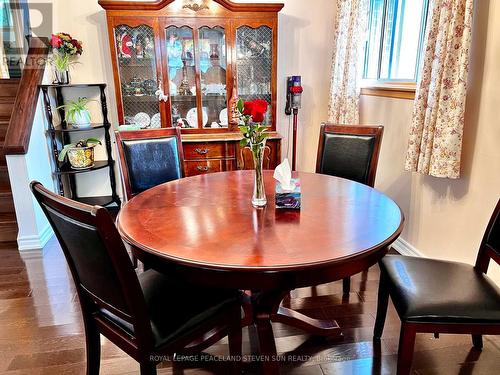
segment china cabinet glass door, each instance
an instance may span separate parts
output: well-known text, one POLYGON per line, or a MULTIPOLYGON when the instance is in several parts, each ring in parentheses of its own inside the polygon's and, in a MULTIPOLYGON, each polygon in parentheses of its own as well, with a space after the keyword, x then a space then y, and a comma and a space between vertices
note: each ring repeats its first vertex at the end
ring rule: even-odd
POLYGON ((167 60, 169 83, 169 89, 171 104, 172 126, 181 126, 187 128, 198 128, 198 117, 196 91, 196 54, 194 44, 194 37, 193 28, 186 26, 179 27, 175 26, 170 26, 166 28, 166 44, 167 60))
POLYGON ((273 37, 272 28, 268 26, 251 27, 246 25, 237 28, 236 33, 236 64, 237 92, 239 97, 246 101, 261 99, 265 100, 269 105, 265 120, 265 125, 272 126, 272 108, 271 108, 273 96, 272 90, 273 60, 273 37))
POLYGON ((204 26, 198 30, 198 44, 200 60, 201 94, 203 112, 208 121, 203 120, 203 127, 208 128, 228 128, 227 93, 226 84, 227 76, 226 37, 224 28, 217 26, 212 28, 204 26))
POLYGON ((159 86, 157 74, 155 47, 155 37, 153 27, 146 25, 132 26, 121 24, 114 28, 117 53, 117 62, 120 81, 123 111, 123 124, 136 125, 142 128, 161 128, 160 104, 155 93, 159 86))

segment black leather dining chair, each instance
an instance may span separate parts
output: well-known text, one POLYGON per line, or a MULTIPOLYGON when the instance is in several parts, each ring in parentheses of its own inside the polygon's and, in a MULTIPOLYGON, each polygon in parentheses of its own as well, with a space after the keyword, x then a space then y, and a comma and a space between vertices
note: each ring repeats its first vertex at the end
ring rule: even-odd
POLYGON ((481 349, 483 345, 482 334, 500 334, 500 290, 486 274, 491 258, 500 265, 500 200, 499 200, 485 232, 476 261, 475 266, 454 262, 423 258, 400 256, 386 256, 379 262, 381 271, 376 322, 374 332, 374 339, 379 339, 382 335, 390 296, 401 320, 401 327, 398 356, 397 375, 410 374, 415 342, 416 333, 434 333, 437 337, 440 333, 471 334, 474 347, 481 349))
POLYGON ((183 169, 183 153, 180 130, 179 128, 166 128, 162 129, 127 131, 118 131, 115 133, 118 147, 123 187, 126 200, 130 200, 134 196, 148 189, 163 183, 182 178, 184 174, 183 169))
MULTIPOLYGON (((351 180, 373 187, 375 181, 381 144, 384 130, 383 126, 343 125, 325 124, 321 125, 316 167, 316 173, 326 174, 351 180)), ((347 295, 350 291, 350 278, 343 279, 343 293, 347 295)))
MULTIPOLYGON (((136 275, 119 234, 108 211, 102 207, 85 205, 60 196, 49 191, 37 182, 31 182, 31 189, 55 232, 65 256, 77 290, 83 317, 86 340, 87 374, 92 375, 100 373, 100 333, 140 363, 141 374, 156 374, 156 365, 164 358, 182 350, 214 330, 228 333, 230 354, 237 359, 241 354, 241 307, 242 295, 239 291, 208 288, 178 282, 167 275, 151 270, 136 275)), ((238 373, 238 360, 232 369, 238 373)))

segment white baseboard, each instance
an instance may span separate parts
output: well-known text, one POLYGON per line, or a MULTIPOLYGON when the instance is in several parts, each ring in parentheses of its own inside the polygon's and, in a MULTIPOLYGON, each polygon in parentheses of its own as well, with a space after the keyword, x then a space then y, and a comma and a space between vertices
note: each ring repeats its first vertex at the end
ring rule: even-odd
POLYGON ((19 251, 24 251, 39 250, 43 249, 49 240, 53 237, 54 233, 50 225, 49 224, 43 229, 39 235, 29 236, 21 236, 17 239, 19 251))
POLYGON ((418 257, 426 257, 421 252, 409 243, 403 239, 402 238, 398 238, 392 245, 392 247, 402 255, 418 257))

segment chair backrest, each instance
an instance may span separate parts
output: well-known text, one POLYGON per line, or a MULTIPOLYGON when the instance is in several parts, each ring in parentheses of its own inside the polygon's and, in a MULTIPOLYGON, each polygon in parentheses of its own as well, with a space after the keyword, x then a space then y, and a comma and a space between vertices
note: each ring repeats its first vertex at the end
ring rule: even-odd
POLYGON ((113 221, 108 211, 102 207, 85 205, 60 196, 45 189, 41 183, 35 181, 30 184, 31 189, 52 227, 59 241, 72 274, 79 295, 83 313, 91 315, 102 308, 108 311, 133 325, 140 339, 152 341, 152 332, 143 293, 130 259, 113 221))
POLYGON ((127 200, 140 193, 148 189, 163 183, 178 179, 183 177, 183 155, 180 128, 165 128, 167 129, 144 130, 116 132, 116 137, 120 162, 124 192, 127 200))
POLYGON ((483 238, 476 262, 476 268, 487 274, 488 267, 491 259, 493 259, 496 263, 500 265, 500 198, 491 217, 483 238))
POLYGON ((382 126, 364 126, 358 125, 350 126, 342 125, 322 124, 320 133, 316 169, 317 173, 325 174, 344 178, 358 182, 373 187, 375 180, 381 143, 384 129, 382 126))

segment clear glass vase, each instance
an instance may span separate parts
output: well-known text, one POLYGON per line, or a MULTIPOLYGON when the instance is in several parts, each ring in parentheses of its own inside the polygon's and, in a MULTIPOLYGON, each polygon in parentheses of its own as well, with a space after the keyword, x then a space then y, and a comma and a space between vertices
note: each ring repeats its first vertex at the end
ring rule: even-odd
POLYGON ((64 85, 70 84, 70 76, 69 69, 63 70, 59 70, 55 68, 54 69, 54 74, 55 78, 54 82, 55 84, 64 85))
POLYGON ((265 191, 263 175, 263 160, 266 141, 265 140, 261 142, 256 144, 249 144, 252 151, 253 158, 255 169, 255 173, 254 188, 252 200, 252 205, 255 207, 262 207, 266 206, 267 202, 265 191))

